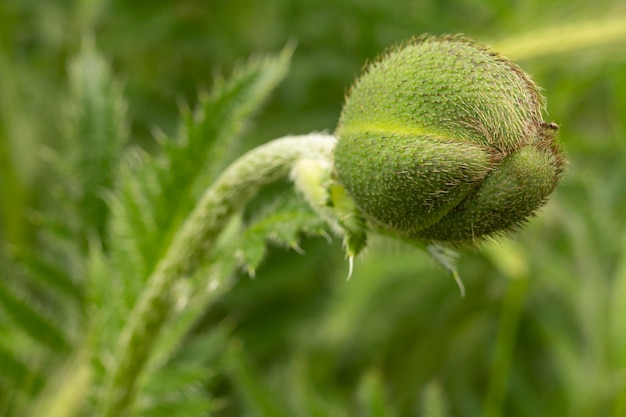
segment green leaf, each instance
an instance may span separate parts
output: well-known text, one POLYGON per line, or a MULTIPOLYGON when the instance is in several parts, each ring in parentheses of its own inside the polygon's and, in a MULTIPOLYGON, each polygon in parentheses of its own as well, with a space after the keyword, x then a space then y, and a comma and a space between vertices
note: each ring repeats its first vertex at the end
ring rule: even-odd
MULTIPOLYGON (((178 389, 184 389, 195 385, 206 384, 208 380, 214 376, 215 371, 210 368, 217 357, 222 354, 229 334, 231 330, 228 326, 223 325, 213 327, 211 331, 193 335, 175 334, 178 338, 177 342, 172 341, 177 349, 173 348, 168 352, 170 356, 156 355, 163 363, 156 363, 155 369, 151 370, 151 377, 146 386, 146 394, 153 397, 162 397, 178 389)), ((172 337, 164 338, 171 342, 172 337)), ((165 329, 171 330, 169 326, 165 329)))
POLYGON ((196 364, 191 363, 184 366, 168 366, 153 375, 150 379, 150 383, 146 390, 146 405, 139 411, 139 415, 152 417, 177 415, 186 417, 205 416, 213 409, 214 402, 207 394, 205 387, 208 379, 215 375, 203 363, 202 357, 199 357, 196 364))
POLYGON ((458 252, 446 247, 433 243, 425 244, 425 249, 435 262, 450 274, 457 284, 459 288, 462 299, 465 297, 465 287, 458 272, 457 265, 457 261, 459 256, 458 252))
POLYGON ((16 249, 13 254, 14 260, 29 272, 29 276, 41 286, 53 289, 63 300, 76 303, 80 303, 82 298, 82 292, 80 286, 76 284, 63 268, 45 257, 45 254, 36 252, 25 247, 16 249))
POLYGON ((53 322, 33 304, 0 281, 0 307, 3 307, 7 316, 11 317, 15 323, 27 334, 34 340, 39 341, 53 350, 65 352, 70 349, 70 344, 65 334, 61 329, 59 324, 53 322))
POLYGON ((302 235, 314 236, 319 235, 328 235, 326 222, 305 203, 301 197, 287 194, 278 198, 273 202, 267 205, 253 220, 239 239, 240 244, 235 252, 237 257, 250 275, 254 275, 256 270, 264 258, 267 252, 267 242, 294 249, 300 251, 299 242, 302 235))
POLYGON ((18 390, 37 392, 43 385, 44 379, 41 374, 19 358, 11 351, 0 345, 0 362, 2 365, 2 372, 0 372, 0 380, 13 389, 18 390))
MULTIPOLYGON (((192 213, 202 193, 229 159, 233 144, 241 134, 247 120, 286 73, 291 52, 287 50, 277 57, 255 60, 236 72, 229 81, 216 84, 213 92, 201 97, 198 109, 193 115, 185 114, 181 133, 177 139, 171 141, 161 138, 162 153, 152 157, 138 151, 130 152, 120 172, 116 189, 109 199, 112 213, 110 232, 110 241, 112 286, 120 288, 119 297, 123 300, 122 308, 111 306, 113 310, 104 313, 114 318, 129 314, 121 324, 116 338, 115 355, 118 361, 111 366, 102 408, 102 414, 114 416, 126 412, 141 395, 140 376, 145 376, 146 367, 160 344, 166 352, 172 347, 162 340, 168 337, 167 324, 179 311, 181 298, 176 295, 178 274, 154 274, 156 265, 171 251, 172 239, 180 234, 180 228, 192 213)), ((190 275, 206 267, 206 262, 199 261, 190 275)), ((175 253, 184 253, 187 248, 175 248, 175 253)), ((194 312, 200 312, 203 306, 194 305, 194 312)), ((183 266, 175 264, 171 267, 175 269, 183 266)), ((184 328, 188 322, 176 328, 184 328)))
POLYGON ((259 107, 287 72, 291 51, 287 49, 277 57, 252 60, 246 65, 237 69, 229 81, 218 81, 211 92, 200 96, 197 108, 194 112, 185 111, 179 135, 176 139, 160 138, 163 154, 153 158, 138 151, 129 155, 120 175, 120 180, 111 201, 113 215, 112 228, 113 249, 126 279, 141 280, 145 279, 165 252, 173 236, 195 205, 199 197, 225 165, 232 160, 236 143, 243 133, 247 120, 259 107))
POLYGON ((352 258, 358 255, 365 247, 367 243, 367 229, 366 222, 362 215, 357 208, 352 198, 349 197, 344 187, 335 182, 329 186, 330 203, 339 223, 343 235, 344 245, 347 257, 352 258))
POLYGON ((227 335, 232 331, 226 326, 218 326, 207 332, 185 337, 184 333, 179 333, 178 324, 175 320, 174 327, 169 322, 164 331, 162 340, 170 349, 163 352, 155 352, 158 359, 163 359, 164 363, 147 373, 147 382, 143 392, 143 400, 139 415, 152 417, 176 415, 185 416, 200 416, 208 415, 215 406, 215 401, 210 397, 207 386, 216 373, 212 367, 218 357, 223 353, 227 335))
POLYGON ((89 278, 85 290, 85 297, 87 301, 87 313, 90 320, 88 326, 92 329, 91 336, 99 356, 98 361, 113 354, 114 342, 130 311, 123 297, 123 290, 116 283, 121 281, 116 270, 100 245, 92 242, 86 264, 86 273, 89 278))
POLYGON ((81 54, 69 64, 69 87, 70 91, 65 130, 66 146, 61 163, 67 165, 60 167, 68 179, 71 199, 74 204, 75 215, 79 220, 78 231, 84 233, 94 230, 103 237, 109 213, 104 197, 105 193, 112 188, 114 176, 117 170, 118 159, 127 141, 126 106, 119 83, 115 81, 105 60, 96 50, 93 39, 88 38, 83 41, 81 54))

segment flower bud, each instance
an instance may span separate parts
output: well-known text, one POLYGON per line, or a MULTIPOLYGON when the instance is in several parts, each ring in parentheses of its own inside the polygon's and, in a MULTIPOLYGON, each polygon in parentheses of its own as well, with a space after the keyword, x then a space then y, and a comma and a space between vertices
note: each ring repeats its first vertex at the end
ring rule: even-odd
POLYGON ((556 125, 542 122, 544 99, 529 76, 505 58, 463 37, 448 36, 422 38, 393 49, 368 66, 349 92, 336 132, 335 169, 338 179, 373 226, 382 231, 414 240, 438 241, 455 245, 470 244, 480 239, 514 230, 545 203, 557 184, 564 166, 564 159, 555 141, 556 125))

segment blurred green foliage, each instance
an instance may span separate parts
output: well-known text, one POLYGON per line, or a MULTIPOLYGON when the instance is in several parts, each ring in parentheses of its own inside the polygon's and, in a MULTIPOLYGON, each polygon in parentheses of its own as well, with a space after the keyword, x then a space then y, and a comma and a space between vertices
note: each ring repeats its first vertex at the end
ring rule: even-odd
MULTIPOLYGON (((571 161, 564 183, 538 217, 512 241, 488 245, 483 252, 463 254, 459 267, 469 295, 462 300, 454 283, 423 254, 391 242, 376 239, 358 262, 350 282, 338 242, 310 238, 302 243, 304 255, 274 247, 253 281, 243 275, 234 287, 213 303, 193 333, 220 335, 194 354, 208 356, 210 381, 203 386, 215 415, 312 416, 626 416, 626 36, 600 40, 589 46, 572 37, 564 51, 534 50, 517 61, 544 88, 550 117, 561 126, 560 137, 571 161)), ((121 83, 128 110, 130 142, 154 150, 154 131, 175 134, 180 108, 196 101, 197 91, 210 87, 213 78, 230 75, 236 64, 255 54, 279 51, 289 42, 298 42, 288 79, 280 85, 246 137, 246 148, 286 134, 334 129, 346 91, 364 63, 395 43, 423 33, 461 33, 492 44, 515 45, 549 28, 557 34, 595 21, 598 34, 610 19, 626 22, 626 6, 620 1, 460 0, 308 0, 236 1, 1 0, 0 11, 0 243, 7 252, 19 246, 29 268, 44 268, 52 279, 44 285, 30 281, 3 261, 3 282, 8 287, 29 287, 29 303, 48 303, 42 292, 56 289, 68 294, 78 290, 57 271, 23 252, 35 251, 48 237, 42 235, 41 211, 58 210, 61 216, 81 216, 57 201, 68 198, 50 167, 51 149, 59 151, 67 141, 66 121, 69 61, 78 54, 84 37, 91 37, 121 83)), ((4 352, 27 343, 11 331, 13 314, 40 331, 32 336, 61 356, 71 347, 71 335, 57 334, 45 317, 32 316, 0 285, 0 413, 18 411, 20 398, 4 376, 21 373, 29 390, 36 391, 55 374, 38 374, 4 352)), ((67 305, 79 298, 71 296, 48 310, 61 310, 68 324, 80 320, 67 305)), ((25 361, 42 361, 39 352, 28 352, 25 361)), ((46 254, 54 261, 60 254, 46 254)))

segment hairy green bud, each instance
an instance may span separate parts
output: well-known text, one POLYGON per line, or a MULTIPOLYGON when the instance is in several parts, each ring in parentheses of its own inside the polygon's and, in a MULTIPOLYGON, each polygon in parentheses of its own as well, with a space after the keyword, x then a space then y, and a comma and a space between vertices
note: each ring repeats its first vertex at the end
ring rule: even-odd
POLYGON ((556 124, 542 122, 544 100, 537 87, 526 73, 502 56, 459 36, 421 38, 393 49, 368 66, 349 92, 336 133, 335 168, 338 179, 363 213, 377 229, 413 240, 435 241, 455 245, 465 245, 515 229, 545 203, 557 184, 564 166, 564 159, 555 141, 556 124))

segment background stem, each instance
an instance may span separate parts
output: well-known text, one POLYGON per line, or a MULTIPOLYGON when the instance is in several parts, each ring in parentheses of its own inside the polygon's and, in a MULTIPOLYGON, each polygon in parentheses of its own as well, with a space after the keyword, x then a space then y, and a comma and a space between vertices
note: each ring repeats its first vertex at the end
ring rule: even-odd
POLYGON ((518 36, 513 36, 494 41, 492 47, 512 60, 525 60, 565 53, 577 52, 581 50, 608 46, 613 43, 622 43, 626 37, 626 16, 613 16, 601 19, 578 22, 569 22, 531 31, 518 36))

